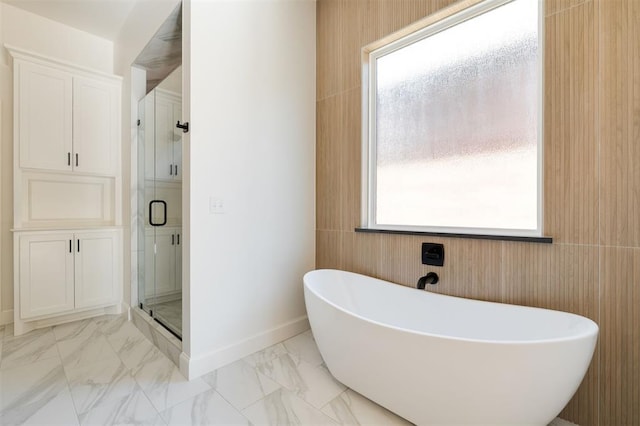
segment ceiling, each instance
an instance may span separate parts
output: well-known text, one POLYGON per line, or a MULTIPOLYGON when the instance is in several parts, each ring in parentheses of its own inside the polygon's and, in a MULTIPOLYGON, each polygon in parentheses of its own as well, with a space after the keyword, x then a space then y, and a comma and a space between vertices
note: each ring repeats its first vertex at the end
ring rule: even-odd
POLYGON ((137 0, 1 0, 5 3, 95 35, 112 41, 116 38, 126 19, 135 5, 137 0))

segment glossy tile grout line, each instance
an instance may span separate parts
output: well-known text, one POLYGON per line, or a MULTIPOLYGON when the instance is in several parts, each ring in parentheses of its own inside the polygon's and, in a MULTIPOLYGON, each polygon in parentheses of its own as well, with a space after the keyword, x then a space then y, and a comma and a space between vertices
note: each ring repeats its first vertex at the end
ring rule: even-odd
MULTIPOLYGON (((105 316, 62 325, 17 337, 7 334, 11 327, 0 328, 0 424, 5 425, 101 425, 124 424, 165 425, 279 425, 285 424, 318 425, 362 424, 412 425, 406 421, 339 383, 331 375, 325 365, 310 330, 230 364, 195 380, 187 381, 173 364, 124 316, 105 316), (17 353, 26 354, 23 360, 11 356, 17 353), (3 363, 5 352, 10 354, 9 363, 3 363), (6 341, 12 341, 8 351, 6 341)), ((572 424, 556 418, 551 426, 566 426, 572 424)))

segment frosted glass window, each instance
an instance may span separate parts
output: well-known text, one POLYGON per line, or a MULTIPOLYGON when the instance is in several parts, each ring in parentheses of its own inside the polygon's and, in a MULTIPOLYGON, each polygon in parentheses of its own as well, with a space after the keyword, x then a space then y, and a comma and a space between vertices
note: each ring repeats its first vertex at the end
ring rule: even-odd
POLYGON ((538 0, 515 0, 506 3, 494 1, 472 16, 451 17, 444 28, 434 30, 427 27, 422 36, 410 35, 410 40, 402 39, 370 53, 368 139, 369 165, 374 170, 370 175, 368 209, 369 227, 409 229, 485 234, 540 235, 540 176, 539 147, 541 87, 540 82, 538 0))

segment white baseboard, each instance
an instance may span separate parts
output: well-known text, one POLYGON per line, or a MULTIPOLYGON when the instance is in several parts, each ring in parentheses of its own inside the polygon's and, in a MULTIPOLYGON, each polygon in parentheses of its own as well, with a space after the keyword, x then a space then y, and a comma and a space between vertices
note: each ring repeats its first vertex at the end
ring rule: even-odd
POLYGON ((12 323, 13 323, 14 317, 14 310, 8 310, 0 312, 0 325, 6 325, 12 323))
POLYGON ((202 356, 194 358, 189 356, 183 352, 180 357, 180 370, 182 374, 190 380, 194 379, 258 351, 266 348, 303 332, 310 328, 307 316, 305 315, 282 325, 250 337, 223 348, 214 351, 202 356))

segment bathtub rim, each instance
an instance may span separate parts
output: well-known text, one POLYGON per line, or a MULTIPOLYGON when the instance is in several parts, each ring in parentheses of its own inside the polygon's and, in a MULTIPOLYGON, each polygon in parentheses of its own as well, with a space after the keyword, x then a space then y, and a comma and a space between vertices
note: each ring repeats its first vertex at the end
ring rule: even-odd
POLYGON ((435 333, 430 333, 422 331, 395 326, 368 318, 346 309, 336 304, 312 289, 307 283, 307 276, 319 271, 330 271, 353 275, 376 280, 402 288, 401 291, 412 290, 421 291, 417 289, 366 275, 343 270, 327 268, 322 268, 306 272, 303 277, 304 291, 310 291, 315 296, 334 308, 348 315, 371 324, 394 330, 399 332, 437 338, 454 341, 462 342, 492 344, 509 346, 522 345, 537 345, 544 344, 576 341, 590 338, 594 338, 594 348, 599 334, 599 327, 597 323, 591 319, 584 316, 568 312, 544 308, 498 302, 487 301, 447 295, 424 290, 432 296, 443 298, 463 300, 467 302, 498 305, 505 306, 513 306, 527 310, 546 311, 550 311, 560 313, 566 315, 580 318, 581 321, 585 321, 588 327, 585 331, 570 336, 546 339, 526 340, 509 340, 479 339, 464 337, 456 337, 435 333))

